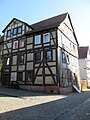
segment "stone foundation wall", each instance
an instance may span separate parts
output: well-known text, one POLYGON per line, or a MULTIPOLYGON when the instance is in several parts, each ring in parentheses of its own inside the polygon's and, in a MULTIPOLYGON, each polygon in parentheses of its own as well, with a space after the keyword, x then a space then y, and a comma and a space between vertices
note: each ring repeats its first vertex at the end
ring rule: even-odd
POLYGON ((35 91, 38 92, 42 92, 51 93, 62 94, 66 94, 72 92, 73 92, 72 89, 72 87, 64 88, 60 88, 59 90, 58 86, 34 86, 24 85, 20 85, 20 88, 25 90, 29 90, 35 92, 35 91))

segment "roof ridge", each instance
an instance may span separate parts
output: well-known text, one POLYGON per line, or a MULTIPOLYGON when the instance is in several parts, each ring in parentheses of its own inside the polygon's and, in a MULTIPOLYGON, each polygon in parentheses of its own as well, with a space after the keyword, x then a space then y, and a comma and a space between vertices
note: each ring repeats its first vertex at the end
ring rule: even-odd
POLYGON ((64 15, 68 14, 68 11, 67 13, 63 13, 55 16, 50 17, 46 19, 44 19, 35 23, 31 24, 31 26, 37 24, 41 23, 42 22, 47 21, 54 18, 64 15))

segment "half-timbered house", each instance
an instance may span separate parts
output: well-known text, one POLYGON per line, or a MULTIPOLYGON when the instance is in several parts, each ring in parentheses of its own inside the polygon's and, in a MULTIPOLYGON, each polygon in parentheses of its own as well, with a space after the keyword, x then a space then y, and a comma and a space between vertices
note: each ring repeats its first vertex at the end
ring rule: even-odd
POLYGON ((72 91, 72 86, 73 84, 77 85, 80 90, 80 79, 79 74, 78 57, 78 53, 77 46, 78 48, 78 43, 69 14, 65 13, 39 22, 34 24, 30 25, 22 21, 15 18, 14 17, 8 25, 7 25, 3 31, 4 35, 4 40, 3 47, 4 45, 3 53, 3 57, 2 78, 2 85, 11 87, 12 86, 17 83, 18 84, 20 88, 27 89, 35 91, 41 91, 52 92, 63 93, 72 91))

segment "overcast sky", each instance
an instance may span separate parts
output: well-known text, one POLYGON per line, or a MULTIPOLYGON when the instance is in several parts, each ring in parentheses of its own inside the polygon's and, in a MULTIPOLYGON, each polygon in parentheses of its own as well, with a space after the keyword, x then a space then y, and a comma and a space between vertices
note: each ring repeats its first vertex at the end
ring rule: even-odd
POLYGON ((90 32, 89 34, 90 28, 90 0, 0 0, 0 34, 2 34, 2 31, 5 27, 14 17, 26 22, 29 24, 35 23, 42 20, 64 13, 68 12, 70 15, 73 26, 76 33, 77 38, 80 46, 85 46, 89 45, 90 47, 90 32))

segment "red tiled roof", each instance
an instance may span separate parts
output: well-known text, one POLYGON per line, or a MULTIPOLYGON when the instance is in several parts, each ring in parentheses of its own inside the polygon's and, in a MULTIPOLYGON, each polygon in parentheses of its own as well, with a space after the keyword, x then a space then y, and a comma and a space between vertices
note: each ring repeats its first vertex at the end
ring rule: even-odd
POLYGON ((85 47, 78 47, 78 50, 79 58, 87 58, 87 55, 89 47, 87 46, 85 47))

